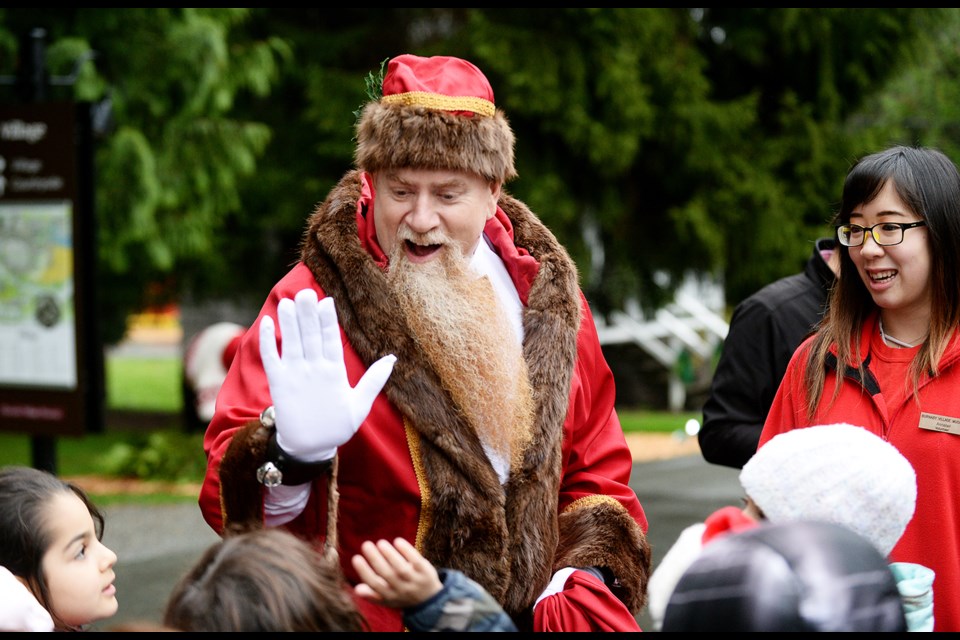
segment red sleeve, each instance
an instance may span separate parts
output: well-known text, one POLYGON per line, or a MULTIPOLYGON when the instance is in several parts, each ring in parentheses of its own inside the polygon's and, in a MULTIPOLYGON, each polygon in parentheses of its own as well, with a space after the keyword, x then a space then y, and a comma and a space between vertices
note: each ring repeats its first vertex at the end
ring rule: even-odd
POLYGON ((293 298, 298 291, 305 288, 313 288, 321 299, 325 296, 306 266, 301 263, 296 266, 282 279, 272 289, 256 320, 244 335, 217 398, 216 412, 205 433, 203 446, 207 459, 207 469, 199 497, 199 506, 204 519, 218 534, 222 533, 224 519, 219 470, 221 461, 234 435, 251 422, 258 420, 263 409, 271 404, 269 387, 259 354, 259 320, 265 315, 271 315, 276 321, 276 311, 279 301, 285 297, 293 298))
POLYGON ((574 571, 568 578, 562 590, 544 599, 534 610, 533 632, 637 632, 641 630, 635 618, 621 601, 614 597, 606 586, 593 576, 583 571, 574 571))
POLYGON ((643 509, 629 482, 633 460, 614 406, 616 395, 613 375, 603 355, 591 311, 584 299, 583 306, 583 318, 578 338, 578 356, 573 377, 569 408, 564 428, 564 465, 559 502, 561 512, 577 500, 594 495, 610 496, 622 504, 646 533, 648 525, 643 509))
POLYGON ((814 338, 810 337, 802 343, 794 353, 792 357, 767 415, 758 445, 758 449, 776 435, 808 424, 805 416, 807 395, 805 385, 803 381, 808 348, 814 338))
POLYGON ((634 613, 639 612, 646 599, 646 587, 651 565, 651 551, 646 535, 648 524, 636 494, 629 485, 633 461, 614 408, 615 390, 612 374, 603 356, 590 310, 583 298, 581 327, 578 336, 578 352, 572 379, 567 417, 564 425, 563 458, 559 496, 559 539, 553 570, 568 567, 603 567, 618 579, 613 593, 634 613))

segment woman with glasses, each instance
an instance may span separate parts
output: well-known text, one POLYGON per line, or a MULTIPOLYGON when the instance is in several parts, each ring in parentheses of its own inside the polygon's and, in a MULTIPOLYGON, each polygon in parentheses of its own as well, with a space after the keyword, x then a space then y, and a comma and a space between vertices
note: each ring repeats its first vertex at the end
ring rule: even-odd
POLYGON ((826 314, 817 333, 805 341, 794 354, 765 423, 759 447, 779 433, 812 425, 844 422, 861 425, 893 444, 915 466, 918 488, 915 515, 890 556, 892 561, 921 563, 935 571, 934 631, 960 631, 960 352, 960 175, 954 163, 938 150, 898 146, 862 158, 847 174, 835 223, 842 262, 826 314))

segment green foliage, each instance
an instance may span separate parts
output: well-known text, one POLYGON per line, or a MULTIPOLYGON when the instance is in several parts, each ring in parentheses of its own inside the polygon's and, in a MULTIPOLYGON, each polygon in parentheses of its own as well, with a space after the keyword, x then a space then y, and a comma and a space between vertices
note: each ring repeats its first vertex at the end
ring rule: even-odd
POLYGON ((53 15, 47 10, 22 10, 4 14, 0 30, 11 37, 36 24, 48 24, 49 67, 58 74, 94 51, 95 62, 83 62, 75 82, 66 90, 74 100, 109 100, 116 128, 106 134, 97 151, 96 211, 98 222, 101 283, 101 315, 105 343, 115 343, 122 335, 124 317, 148 304, 167 301, 144 297, 147 284, 168 280, 174 282, 164 293, 173 300, 180 296, 179 268, 188 262, 197 270, 222 261, 213 239, 224 231, 227 218, 242 208, 240 188, 252 174, 272 135, 264 124, 234 116, 238 97, 266 98, 291 54, 283 39, 236 37, 252 16, 249 9, 74 9, 53 15))
POLYGON ((516 133, 519 178, 508 188, 543 218, 577 261, 588 296, 601 314, 636 299, 648 311, 657 307, 690 270, 722 278, 730 305, 777 277, 799 270, 815 237, 826 233, 844 175, 855 158, 894 141, 935 145, 957 154, 957 9, 733 8, 402 9, 84 8, 60 9, 0 9, 0 75, 15 74, 18 38, 38 24, 47 28, 49 72, 60 77, 76 75, 73 85, 51 87, 52 97, 110 103, 113 125, 100 133, 97 148, 97 208, 101 312, 105 343, 120 339, 127 314, 151 303, 220 297, 257 305, 296 258, 306 216, 352 164, 356 107, 378 94, 384 59, 402 53, 463 55, 484 69, 516 133))
POLYGON ((98 168, 102 179, 98 188, 99 252, 101 262, 109 272, 114 274, 129 273, 137 266, 141 268, 145 266, 139 258, 142 250, 153 258, 146 263, 155 265, 155 273, 172 266, 172 257, 162 241, 157 215, 162 196, 162 186, 159 180, 156 159, 149 142, 140 130, 122 125, 98 153, 98 168))
MULTIPOLYGON (((150 494, 131 493, 94 484, 88 493, 98 506, 122 502, 147 502, 196 501, 195 485, 202 481, 205 468, 201 434, 186 435, 174 430, 159 430, 155 434, 124 430, 57 439, 57 474, 65 478, 115 478, 159 481, 163 484, 154 488, 150 494), (162 463, 148 462, 157 455, 170 456, 170 460, 162 463)), ((30 437, 20 434, 0 433, 0 466, 32 464, 30 437)))
POLYGON ((380 64, 379 69, 376 73, 372 71, 365 76, 366 97, 366 101, 362 104, 353 112, 357 123, 360 121, 364 106, 369 103, 379 101, 382 96, 382 85, 386 72, 387 64, 391 58, 385 58, 380 64))
POLYGON ((870 149, 891 144, 916 144, 938 147, 954 160, 960 160, 960 76, 957 72, 960 58, 956 35, 960 26, 960 9, 943 9, 934 14, 935 23, 926 26, 930 36, 924 39, 910 57, 911 63, 892 76, 874 98, 848 120, 849 129, 857 135, 872 140, 870 149))
POLYGON ((134 478, 145 480, 160 480, 178 482, 198 482, 202 480, 207 465, 202 446, 202 434, 189 434, 173 431, 156 431, 143 434, 132 434, 126 441, 115 444, 98 458, 98 466, 105 475, 134 478))
MULTIPOLYGON (((709 265, 708 252, 684 251, 683 265, 677 268, 675 226, 670 220, 674 189, 687 198, 696 179, 678 183, 685 174, 682 163, 704 156, 689 152, 689 138, 712 127, 706 119, 720 117, 732 121, 732 112, 719 105, 711 111, 703 108, 708 99, 709 84, 702 78, 703 61, 693 37, 693 23, 683 11, 658 9, 555 9, 547 13, 533 9, 502 12, 475 10, 462 36, 469 38, 477 61, 497 88, 498 103, 506 110, 517 133, 517 150, 520 178, 510 187, 548 223, 577 259, 589 297, 602 312, 620 308, 628 298, 639 299, 652 308, 667 294, 652 280, 655 270, 677 271, 709 265), (583 239, 584 222, 593 229, 603 248, 603 261, 583 239)), ((716 128, 733 139, 737 127, 716 128)), ((724 141, 715 139, 710 143, 722 147, 724 141)))

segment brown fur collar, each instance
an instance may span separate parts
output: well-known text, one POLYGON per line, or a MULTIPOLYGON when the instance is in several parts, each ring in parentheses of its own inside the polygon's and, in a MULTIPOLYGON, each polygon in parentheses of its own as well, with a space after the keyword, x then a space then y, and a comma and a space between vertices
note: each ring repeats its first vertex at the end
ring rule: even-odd
POLYGON ((355 350, 367 364, 393 352, 398 360, 384 391, 421 437, 420 447, 431 494, 432 526, 424 538, 424 554, 437 565, 459 568, 482 584, 513 614, 529 606, 549 581, 558 537, 557 506, 561 466, 561 445, 581 316, 578 277, 574 263, 552 234, 523 203, 505 194, 499 203, 514 225, 516 245, 526 248, 541 264, 523 315, 525 338, 523 347, 537 404, 534 437, 521 469, 514 470, 504 492, 472 429, 462 420, 427 359, 414 344, 385 275, 360 245, 355 216, 361 185, 358 171, 349 172, 310 217, 301 256, 327 294, 336 298, 339 321, 355 350))

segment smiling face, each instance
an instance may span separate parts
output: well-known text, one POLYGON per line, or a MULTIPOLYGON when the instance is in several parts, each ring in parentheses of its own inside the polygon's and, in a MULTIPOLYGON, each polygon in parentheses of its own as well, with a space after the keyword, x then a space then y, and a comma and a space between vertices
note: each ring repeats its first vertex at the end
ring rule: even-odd
POLYGON ((472 256, 487 220, 494 216, 501 189, 499 183, 492 183, 478 176, 460 172, 441 170, 400 169, 374 174, 375 202, 375 225, 378 242, 386 255, 391 256, 397 247, 402 247, 408 260, 413 263, 430 262, 438 256, 446 242, 456 242, 467 259, 472 256))
POLYGON ((117 555, 98 540, 93 520, 85 504, 73 493, 65 491, 52 497, 45 509, 45 518, 51 543, 42 559, 42 569, 49 591, 49 609, 60 624, 77 627, 115 615, 118 609, 113 567, 117 559, 117 555))
MULTIPOLYGON (((866 234, 863 245, 849 248, 850 257, 873 300, 881 309, 884 324, 889 333, 908 338, 912 333, 923 332, 928 323, 931 306, 931 257, 926 226, 904 230, 903 240, 899 245, 879 246, 870 233, 866 234)), ((851 211, 849 222, 864 227, 886 222, 909 223, 922 219, 907 207, 897 194, 892 181, 888 180, 876 197, 868 203, 862 203, 851 211)))

